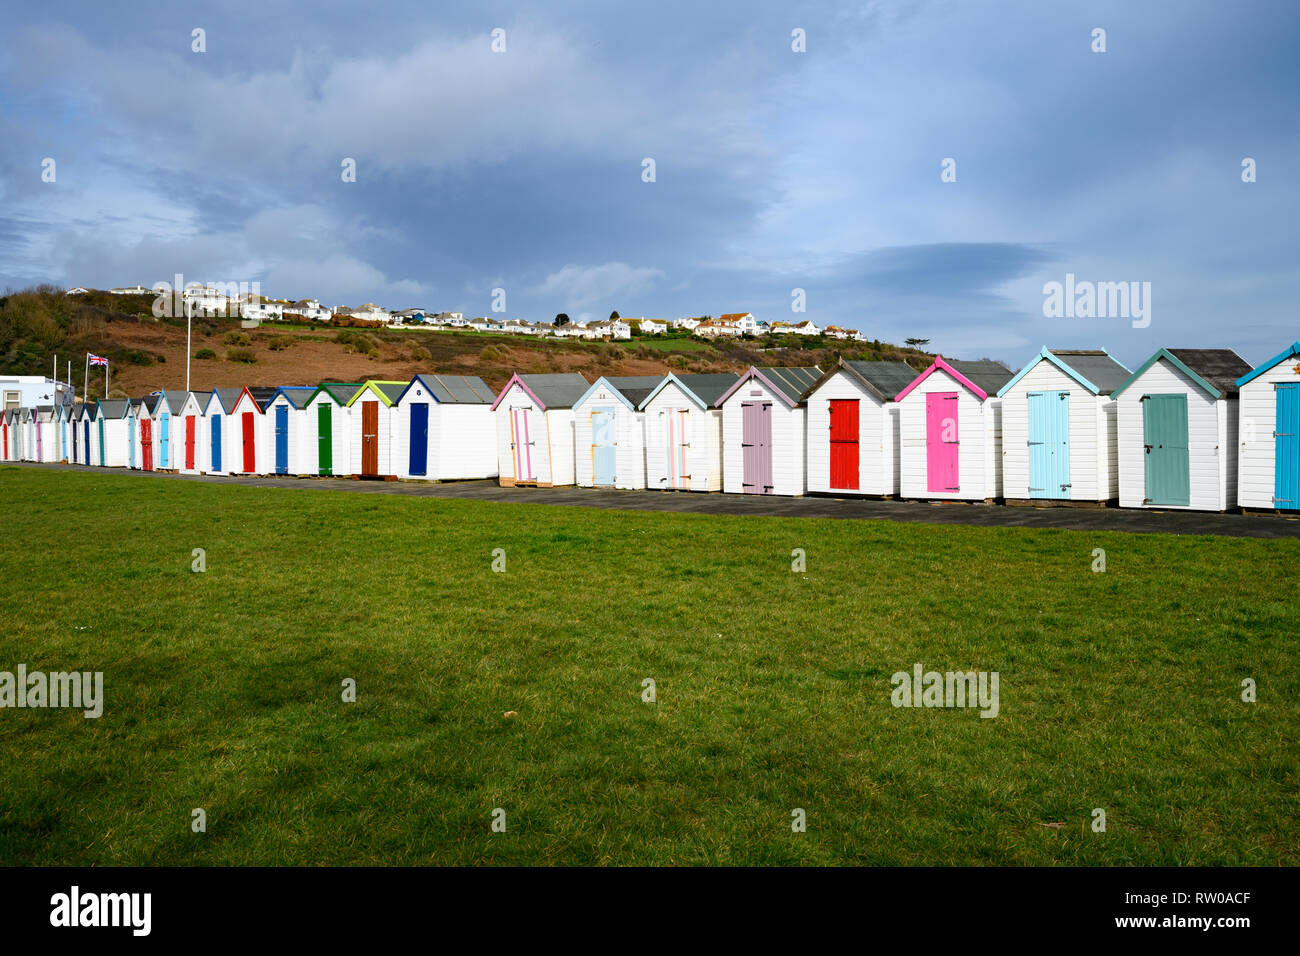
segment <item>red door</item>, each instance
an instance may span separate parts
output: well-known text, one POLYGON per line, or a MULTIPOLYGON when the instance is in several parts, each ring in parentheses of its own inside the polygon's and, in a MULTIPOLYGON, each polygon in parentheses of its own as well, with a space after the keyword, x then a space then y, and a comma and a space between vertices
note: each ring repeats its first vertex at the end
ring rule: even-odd
POLYGON ((927 490, 931 492, 958 492, 959 488, 958 393, 953 392, 926 394, 927 442, 927 490))
POLYGON ((247 473, 254 473, 256 469, 254 418, 254 413, 246 412, 242 414, 242 427, 243 471, 247 473))
POLYGON ((362 476, 378 477, 378 403, 373 401, 362 402, 362 476))
POLYGON ((185 468, 188 470, 195 470, 195 436, 196 424, 194 416, 187 416, 185 420, 186 425, 185 444, 185 468))
POLYGON ((142 462, 143 470, 150 471, 154 471, 152 440, 152 424, 151 420, 141 420, 140 425, 141 436, 142 462))
POLYGON ((831 399, 830 404, 830 488, 854 490, 859 489, 859 400, 831 399))

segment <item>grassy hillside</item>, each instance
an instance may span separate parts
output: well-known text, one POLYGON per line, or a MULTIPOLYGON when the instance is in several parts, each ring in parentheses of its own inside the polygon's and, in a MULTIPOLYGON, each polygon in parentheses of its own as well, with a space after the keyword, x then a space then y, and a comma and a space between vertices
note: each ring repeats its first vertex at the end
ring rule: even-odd
MULTIPOLYGON (((541 340, 466 332, 331 328, 322 324, 298 325, 267 323, 257 329, 243 330, 236 319, 196 319, 193 326, 191 386, 196 389, 242 385, 314 384, 326 380, 351 381, 373 378, 404 380, 421 371, 481 375, 493 388, 500 388, 513 372, 580 372, 587 376, 657 374, 669 371, 702 372, 739 371, 751 364, 782 365, 834 363, 836 357, 901 359, 920 369, 931 359, 927 353, 880 343, 838 343, 790 338, 779 348, 764 350, 755 342, 705 342, 695 338, 646 336, 629 342, 608 344, 541 340)), ((51 374, 53 355, 59 355, 59 375, 64 378, 67 360, 72 360, 74 384, 81 390, 85 352, 107 355, 111 361, 110 387, 115 396, 138 395, 160 388, 184 388, 186 327, 184 319, 157 319, 151 314, 152 296, 117 296, 101 292, 69 297, 54 287, 40 287, 0 296, 0 373, 51 374)), ((102 369, 89 380, 92 399, 103 394, 102 369)))
POLYGON ((1294 663, 1294 594, 1300 542, 641 513, 271 489, 1 467, 8 537, 42 546, 0 548, 0 670, 103 670, 107 700, 99 720, 60 710, 0 710, 0 862, 11 864, 693 864, 1297 864, 1300 677, 1294 663), (890 675, 914 665, 1000 672, 1000 713, 891 707, 890 675), (807 573, 791 573, 791 549, 807 550, 807 573), (1241 702, 1244 677, 1258 681, 1258 703, 1241 702), (192 809, 206 810, 207 833, 190 831, 192 809), (1096 547, 1107 550, 1107 572, 1089 571, 1096 547), (807 833, 791 832, 793 809, 807 811, 807 833), (206 573, 192 572, 193 548, 206 549, 206 573), (494 807, 506 811, 506 832, 490 831, 494 807), (1106 832, 1091 831, 1094 807, 1106 810, 1106 832), (506 550, 505 573, 490 570, 495 548, 506 550), (642 701, 644 679, 656 681, 657 703, 642 701), (341 700, 344 680, 356 680, 356 702, 341 700))

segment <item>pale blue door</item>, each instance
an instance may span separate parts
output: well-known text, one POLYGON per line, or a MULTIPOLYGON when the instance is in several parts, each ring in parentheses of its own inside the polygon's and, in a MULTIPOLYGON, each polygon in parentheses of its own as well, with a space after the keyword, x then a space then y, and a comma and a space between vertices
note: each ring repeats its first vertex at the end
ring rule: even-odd
POLYGON ((169 466, 170 415, 165 412, 161 415, 160 438, 160 458, 161 462, 160 467, 166 470, 169 466))
POLYGON ((136 427, 134 418, 128 417, 127 421, 128 435, 128 460, 127 464, 128 468, 135 468, 135 435, 136 427))
POLYGON ((1031 498, 1068 499, 1070 495, 1069 393, 1065 391, 1028 392, 1029 493, 1031 498))
POLYGON ((614 412, 613 408, 597 408, 591 413, 592 429, 593 484, 600 486, 611 486, 615 485, 616 459, 614 412))

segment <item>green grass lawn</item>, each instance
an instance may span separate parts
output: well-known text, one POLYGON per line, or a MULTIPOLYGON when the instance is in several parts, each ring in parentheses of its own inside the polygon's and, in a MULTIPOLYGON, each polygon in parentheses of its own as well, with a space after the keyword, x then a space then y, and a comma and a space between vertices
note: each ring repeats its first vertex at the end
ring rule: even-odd
POLYGON ((0 555, 0 670, 103 670, 107 704, 98 721, 64 710, 0 710, 0 864, 1231 864, 1296 865, 1300 683, 1295 663, 1300 542, 622 512, 196 483, 141 476, 43 471, 0 466, 4 535, 0 555), (892 708, 890 675, 920 662, 928 669, 999 671, 1000 711, 892 708), (191 809, 205 808, 207 833, 190 832, 191 809), (807 573, 791 573, 793 548, 807 550, 807 573), (1258 703, 1242 703, 1240 682, 1257 681, 1258 703), (1107 811, 1106 833, 1089 829, 1093 807, 1107 811), (792 809, 807 811, 807 833, 791 832, 792 809), (642 702, 642 679, 656 680, 658 703, 642 702), (192 549, 206 549, 206 573, 191 572, 192 549), (1092 573, 1093 548, 1106 549, 1107 572, 1092 573), (343 679, 356 680, 357 702, 341 701, 343 679), (506 572, 491 571, 494 548, 506 550, 506 572), (506 810, 506 832, 491 832, 496 807, 506 810))

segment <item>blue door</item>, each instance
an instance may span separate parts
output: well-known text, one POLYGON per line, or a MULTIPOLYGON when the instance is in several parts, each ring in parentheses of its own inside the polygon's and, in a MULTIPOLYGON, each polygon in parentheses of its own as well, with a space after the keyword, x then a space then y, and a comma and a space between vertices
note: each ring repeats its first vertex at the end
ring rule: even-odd
POLYGON ((410 406, 410 439, 409 474, 413 476, 427 476, 428 429, 428 419, 429 405, 421 403, 414 403, 410 406))
POLYGON ((211 453, 212 469, 213 473, 221 471, 222 448, 222 416, 214 415, 211 420, 211 453))
POLYGON ((134 418, 128 417, 127 421, 128 433, 128 460, 127 464, 128 468, 135 468, 135 437, 136 427, 134 418))
POLYGON ((160 438, 160 467, 164 469, 169 468, 169 453, 170 415, 165 412, 161 415, 160 438))
POLYGON ((276 462, 275 469, 277 474, 287 474, 288 470, 288 408, 284 404, 276 407, 275 430, 275 446, 276 462))
POLYGON ((1028 411, 1029 491, 1031 498, 1066 499, 1070 497, 1069 391, 1027 392, 1028 411))
POLYGON ((84 437, 83 446, 84 464, 92 464, 90 454, 91 442, 90 423, 89 419, 82 420, 84 424, 83 435, 84 437))
POLYGON ((1274 500, 1277 509, 1300 510, 1300 383, 1288 383, 1276 385, 1275 464, 1275 487, 1274 500))
POLYGON ((593 483, 598 486, 611 486, 615 485, 616 459, 614 412, 613 408, 597 408, 591 412, 592 437, 593 483))

